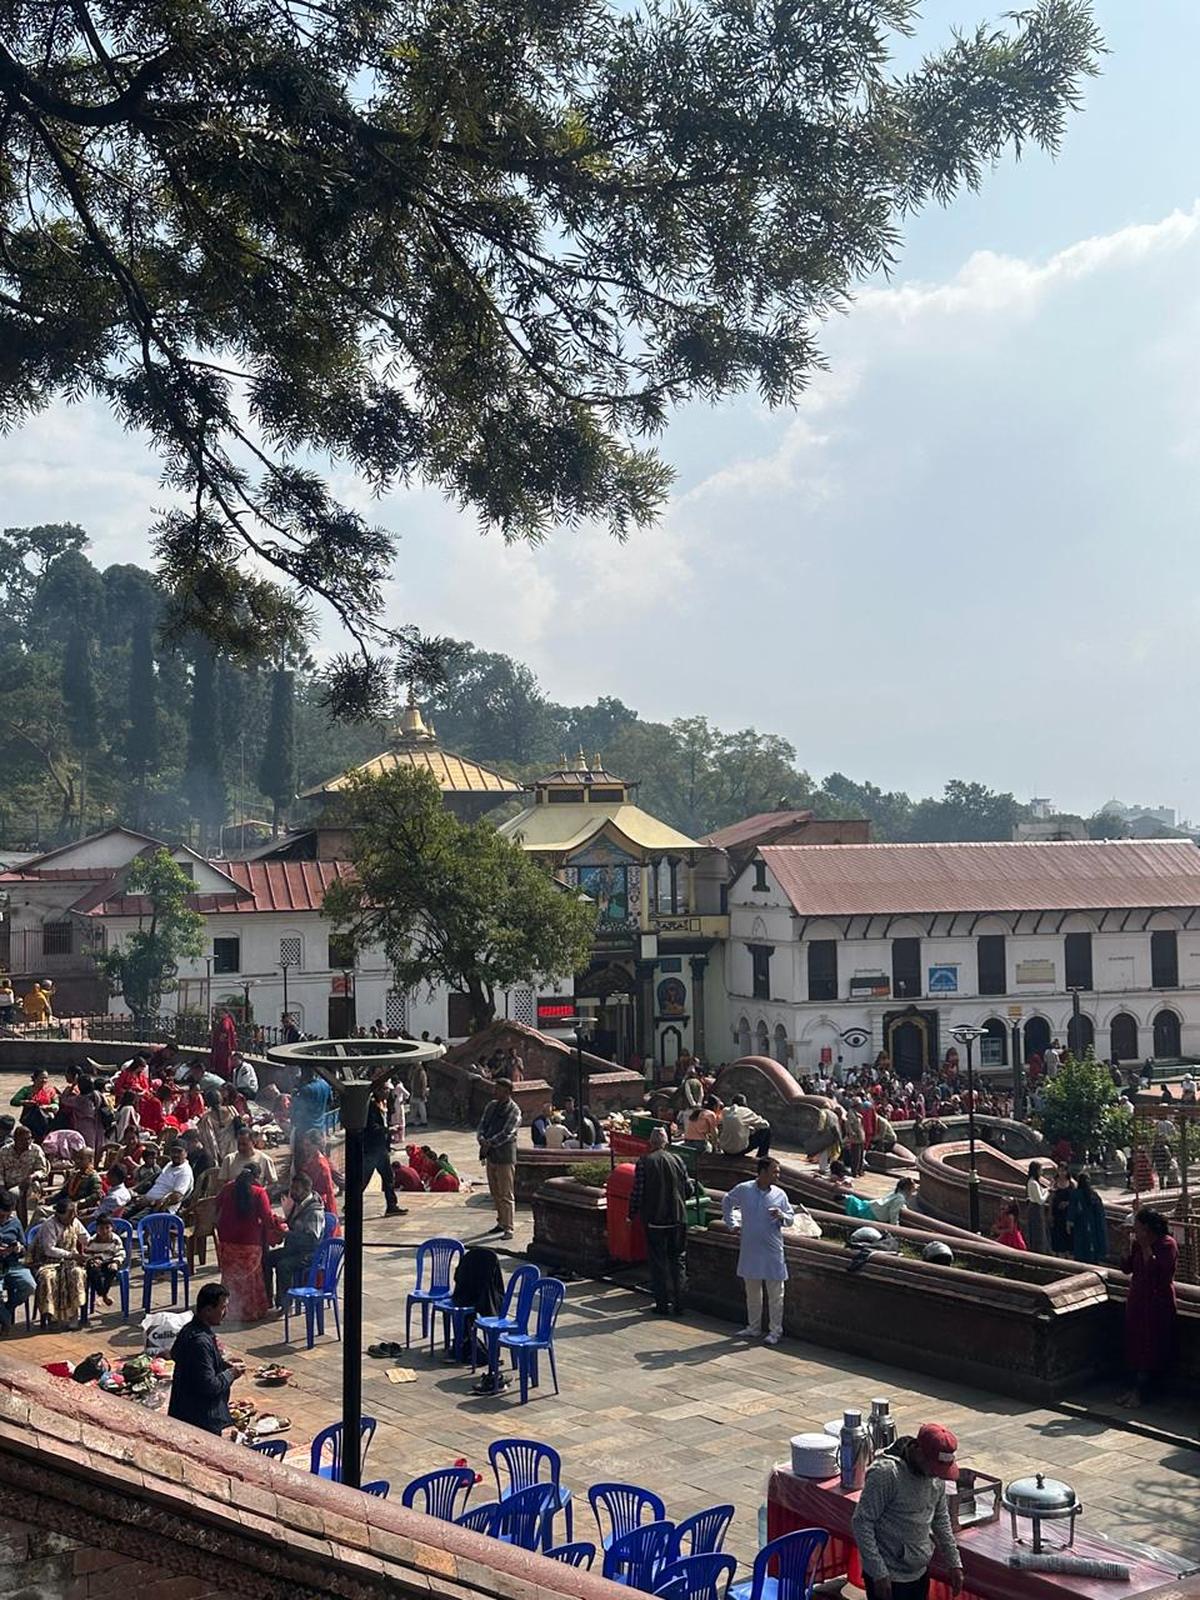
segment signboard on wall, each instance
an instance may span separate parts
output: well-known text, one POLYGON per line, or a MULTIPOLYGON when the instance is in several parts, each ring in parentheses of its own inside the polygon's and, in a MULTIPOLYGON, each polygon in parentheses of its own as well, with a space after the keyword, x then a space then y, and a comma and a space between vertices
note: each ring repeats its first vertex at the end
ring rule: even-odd
POLYGON ((562 1026, 574 1020, 576 1013, 575 1001, 570 997, 554 997, 538 998, 536 1011, 538 1028, 562 1026))
POLYGON ((1056 975, 1054 961, 1050 959, 1031 959, 1016 962, 1015 978, 1016 984, 1054 984, 1056 975))
POLYGON ((928 992, 930 996, 950 994, 957 994, 959 987, 959 967, 957 963, 932 965, 928 969, 928 992))

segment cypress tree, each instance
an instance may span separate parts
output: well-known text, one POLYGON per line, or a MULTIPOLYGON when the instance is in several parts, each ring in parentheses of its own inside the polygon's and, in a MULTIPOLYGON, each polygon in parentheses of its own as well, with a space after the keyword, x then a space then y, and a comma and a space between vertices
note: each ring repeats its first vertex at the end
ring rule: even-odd
POLYGON ((127 769, 137 794, 135 825, 140 828, 143 824, 146 782, 149 774, 157 768, 160 756, 156 677, 151 632, 148 624, 144 623, 132 634, 128 680, 128 727, 124 743, 124 757, 127 769))
POLYGON ((258 776, 259 787, 273 802, 272 830, 278 834, 282 814, 286 812, 295 796, 296 774, 294 674, 280 668, 273 676, 269 723, 258 776))
POLYGON ((63 658, 61 685, 67 727, 80 765, 79 808, 79 830, 83 832, 87 792, 87 776, 90 759, 96 748, 99 730, 98 700, 92 667, 90 635, 84 626, 76 626, 68 633, 63 658))
POLYGON ((217 836, 226 816, 227 794, 220 741, 216 686, 216 661, 212 648, 205 643, 199 646, 194 660, 184 788, 190 802, 192 813, 199 824, 202 844, 217 836))

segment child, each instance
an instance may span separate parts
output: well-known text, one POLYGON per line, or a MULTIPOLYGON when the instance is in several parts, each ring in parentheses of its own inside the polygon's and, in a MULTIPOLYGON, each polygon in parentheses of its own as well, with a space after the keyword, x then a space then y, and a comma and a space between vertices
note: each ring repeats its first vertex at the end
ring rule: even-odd
POLYGON ((106 1308, 112 1305, 110 1291, 118 1272, 125 1264, 125 1245, 114 1233, 111 1216, 99 1214, 95 1221, 95 1231, 84 1247, 84 1262, 88 1285, 106 1308))
POLYGON ((998 1242, 1015 1250, 1026 1251, 1028 1246, 1020 1227, 1020 1208, 1017 1202, 1009 1202, 1002 1209, 996 1221, 993 1231, 998 1242))

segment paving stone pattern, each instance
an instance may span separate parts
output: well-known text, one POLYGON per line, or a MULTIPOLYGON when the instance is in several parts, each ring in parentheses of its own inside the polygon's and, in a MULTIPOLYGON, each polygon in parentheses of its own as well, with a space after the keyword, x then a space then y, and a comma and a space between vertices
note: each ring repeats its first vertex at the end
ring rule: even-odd
MULTIPOLYGON (((691 1314, 681 1321, 652 1315, 647 1294, 616 1282, 572 1281, 556 1335, 562 1395, 555 1399, 548 1379, 525 1408, 514 1393, 493 1399, 473 1396, 470 1374, 422 1350, 415 1314, 413 1350, 398 1362, 364 1359, 364 1410, 380 1423, 367 1462, 367 1477, 391 1479, 395 1494, 410 1477, 464 1457, 486 1476, 474 1499, 490 1497, 486 1445, 503 1434, 541 1438, 562 1451, 565 1482, 576 1490, 576 1538, 595 1534, 584 1494, 589 1484, 607 1478, 637 1482, 662 1494, 673 1519, 724 1500, 737 1506, 729 1548, 746 1561, 757 1546, 757 1513, 771 1465, 788 1455, 788 1439, 878 1395, 888 1396, 902 1433, 936 1417, 960 1435, 962 1459, 1007 1479, 1041 1468, 1072 1483, 1082 1497, 1089 1531, 1151 1543, 1200 1562, 1200 1452, 1138 1435, 1101 1415, 1025 1407, 1019 1401, 788 1340, 775 1349, 730 1338, 731 1323, 691 1314), (417 1381, 393 1385, 385 1375, 391 1364, 415 1369, 417 1381)), ((494 1220, 485 1187, 464 1196, 406 1196, 407 1217, 384 1220, 378 1190, 367 1194, 366 1343, 403 1339, 404 1295, 413 1283, 415 1245, 437 1233, 477 1242, 494 1220)), ((291 1418, 292 1460, 303 1469, 312 1435, 339 1416, 341 1347, 331 1334, 305 1352, 302 1324, 292 1323, 297 1345, 283 1346, 281 1323, 223 1330, 226 1344, 253 1364, 286 1358, 297 1379, 287 1390, 257 1389, 249 1378, 239 1385, 263 1410, 277 1409, 291 1418)), ((127 1327, 111 1312, 80 1333, 10 1337, 4 1349, 35 1363, 103 1348, 118 1356, 141 1346, 138 1313, 127 1327)), ((461 1131, 441 1131, 429 1141, 450 1153, 461 1173, 479 1176, 472 1139, 461 1131)), ((530 1237, 530 1212, 521 1210, 515 1241, 499 1249, 514 1265, 530 1237)), ((1195 1418, 1177 1407, 1159 1412, 1180 1432, 1194 1431, 1195 1418)), ((166 1286, 156 1291, 155 1306, 165 1306, 166 1286)), ((197 1281, 216 1275, 212 1260, 197 1281)), ((1112 1406, 1107 1393, 1092 1402, 1112 1406)))

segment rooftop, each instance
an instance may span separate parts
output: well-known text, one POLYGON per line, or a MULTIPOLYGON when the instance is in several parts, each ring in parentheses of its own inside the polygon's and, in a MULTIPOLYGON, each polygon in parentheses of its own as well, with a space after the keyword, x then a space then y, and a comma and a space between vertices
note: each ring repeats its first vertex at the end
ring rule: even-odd
POLYGON ((730 849, 810 822, 814 815, 811 809, 777 809, 748 817, 704 836, 702 842, 715 848, 730 849))
POLYGON ((432 727, 426 725, 418 706, 410 701, 404 712, 388 749, 353 769, 306 790, 302 799, 340 791, 354 775, 376 776, 401 767, 431 772, 442 793, 495 793, 498 797, 521 792, 522 785, 473 760, 442 750, 432 727))
POLYGON ((530 806, 500 826, 499 832, 507 838, 519 841, 526 850, 567 855, 574 853, 607 828, 637 852, 668 854, 695 852, 704 849, 702 845, 629 801, 589 802, 530 806))
MULTIPOLYGON (((231 880, 235 888, 228 893, 197 892, 188 897, 190 906, 199 913, 320 912, 329 885, 354 873, 350 862, 334 860, 310 861, 236 861, 215 862, 216 869, 231 880)), ((107 899, 97 900, 94 891, 71 908, 90 916, 138 916, 150 910, 146 897, 117 892, 107 899)))
POLYGON ((797 913, 806 916, 847 916, 898 913, 1062 911, 1200 906, 1200 850, 1190 841, 1126 841, 820 845, 767 845, 759 852, 797 913))

